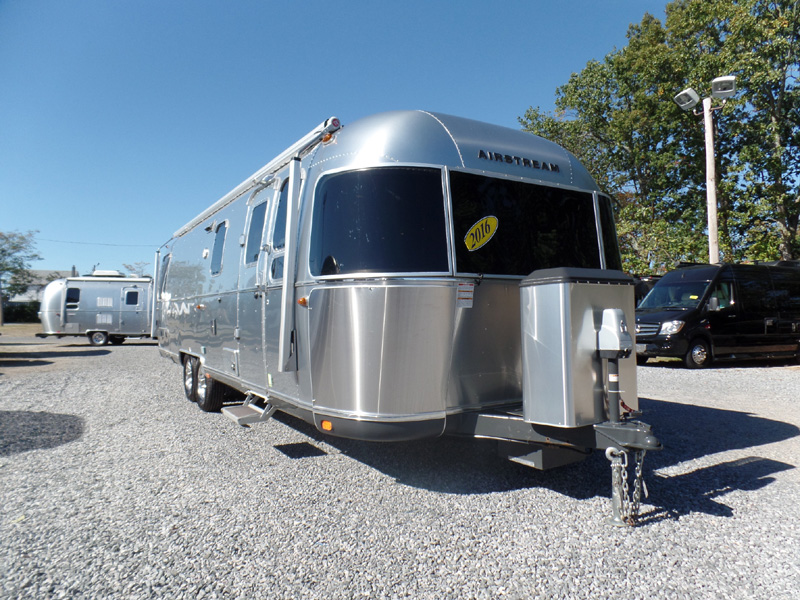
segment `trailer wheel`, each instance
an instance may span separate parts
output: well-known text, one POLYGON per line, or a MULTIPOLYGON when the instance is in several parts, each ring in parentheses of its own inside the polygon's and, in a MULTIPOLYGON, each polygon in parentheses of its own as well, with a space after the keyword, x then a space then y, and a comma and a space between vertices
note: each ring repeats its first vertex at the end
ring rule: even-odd
POLYGON ((111 335, 113 336, 109 336, 109 340, 112 345, 118 345, 122 344, 125 340, 124 336, 111 335))
POLYGON ((199 408, 205 412, 217 412, 223 407, 224 393, 224 385, 207 376, 203 373, 201 368, 197 368, 196 391, 195 396, 199 408))
POLYGON ((88 336, 91 345, 100 346, 108 344, 108 336, 105 332, 99 331, 94 331, 96 332, 91 332, 88 336))
POLYGON ((689 368, 703 368, 708 366, 711 362, 712 358, 709 344, 704 340, 699 338, 692 341, 684 358, 684 364, 689 368))
POLYGON ((192 402, 196 402, 196 388, 197 366, 197 359, 188 355, 183 362, 183 385, 186 398, 192 402))

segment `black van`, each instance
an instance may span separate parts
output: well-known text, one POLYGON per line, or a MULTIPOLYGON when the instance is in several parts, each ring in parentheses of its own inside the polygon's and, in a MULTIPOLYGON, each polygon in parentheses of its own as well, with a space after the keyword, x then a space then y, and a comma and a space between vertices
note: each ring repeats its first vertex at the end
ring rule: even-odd
POLYGON ((686 366, 692 368, 704 367, 719 358, 800 356, 800 267, 717 264, 689 266, 672 271, 662 277, 636 308, 636 343, 637 361, 641 364, 651 357, 665 356, 682 358, 686 366))

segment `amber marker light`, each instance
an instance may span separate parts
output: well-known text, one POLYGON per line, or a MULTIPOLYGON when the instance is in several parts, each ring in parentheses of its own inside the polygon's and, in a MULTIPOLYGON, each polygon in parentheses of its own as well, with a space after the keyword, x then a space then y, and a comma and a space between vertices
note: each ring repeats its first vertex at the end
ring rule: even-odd
POLYGON ((333 426, 331 421, 327 420, 322 420, 321 422, 321 426, 322 430, 327 431, 331 431, 333 430, 333 426))
POLYGON ((308 297, 301 297, 297 302, 299 306, 307 307, 308 305, 308 297))

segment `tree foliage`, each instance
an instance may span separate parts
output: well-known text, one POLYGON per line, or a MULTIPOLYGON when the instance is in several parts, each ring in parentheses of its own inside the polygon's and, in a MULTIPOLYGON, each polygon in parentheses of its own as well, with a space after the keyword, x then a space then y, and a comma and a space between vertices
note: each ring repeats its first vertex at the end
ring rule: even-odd
POLYGON ((705 261, 707 257, 704 129, 702 119, 679 109, 671 99, 681 89, 692 86, 703 96, 709 96, 711 80, 721 75, 736 75, 738 93, 715 113, 720 243, 724 261, 789 259, 800 257, 800 91, 797 85, 800 51, 800 0, 678 0, 667 5, 666 25, 649 14, 628 30, 628 45, 587 66, 556 91, 556 112, 550 115, 532 106, 519 121, 525 129, 556 141, 575 153, 595 177, 601 188, 615 198, 620 245, 627 270, 640 273, 666 271, 677 261, 705 261))
POLYGON ((131 264, 123 263, 123 267, 128 270, 131 276, 142 277, 150 276, 146 272, 148 267, 150 263, 140 261, 131 264))
POLYGON ((10 232, 0 232, 0 324, 2 324, 2 305, 5 297, 11 297, 25 292, 32 279, 28 270, 31 262, 41 258, 35 251, 34 231, 22 233, 16 231, 10 232))

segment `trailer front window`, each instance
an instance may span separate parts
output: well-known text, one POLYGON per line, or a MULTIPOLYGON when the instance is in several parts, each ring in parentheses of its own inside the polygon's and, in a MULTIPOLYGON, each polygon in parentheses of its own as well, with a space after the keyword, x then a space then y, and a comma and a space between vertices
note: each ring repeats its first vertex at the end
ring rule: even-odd
POLYGON ((512 180, 493 178, 460 172, 451 172, 451 183, 457 272, 493 275, 525 276, 538 269, 561 267, 601 268, 600 249, 592 194, 512 180))
POLYGON ((320 183, 315 197, 309 269, 314 276, 356 273, 442 273, 448 272, 448 262, 442 179, 440 170, 431 168, 385 167, 333 174, 320 183))

